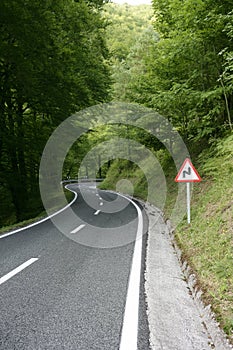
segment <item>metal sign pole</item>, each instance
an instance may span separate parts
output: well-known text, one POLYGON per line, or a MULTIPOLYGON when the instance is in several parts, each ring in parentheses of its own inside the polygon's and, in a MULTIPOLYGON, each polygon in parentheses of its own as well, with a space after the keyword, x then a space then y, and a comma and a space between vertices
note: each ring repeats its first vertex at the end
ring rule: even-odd
POLYGON ((187 193, 187 221, 189 225, 191 221, 190 206, 190 182, 188 182, 186 183, 187 193))

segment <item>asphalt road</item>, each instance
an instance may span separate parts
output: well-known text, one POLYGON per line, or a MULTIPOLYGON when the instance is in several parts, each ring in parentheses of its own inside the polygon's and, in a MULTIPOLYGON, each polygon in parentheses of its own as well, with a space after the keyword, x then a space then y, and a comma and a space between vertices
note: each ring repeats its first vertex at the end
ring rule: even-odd
MULTIPOLYGON (((126 350, 131 350, 128 346, 121 343, 124 326, 127 330, 128 344, 137 344, 132 349, 143 350, 149 349, 149 335, 144 294, 145 249, 147 238, 147 221, 146 216, 142 210, 143 224, 143 234, 140 247, 140 238, 135 241, 138 233, 138 212, 134 204, 124 197, 119 197, 115 205, 116 194, 110 192, 98 191, 94 187, 83 186, 82 190, 88 202, 95 203, 95 208, 87 204, 80 193, 72 207, 77 216, 75 222, 70 219, 66 210, 58 215, 61 225, 67 229, 66 234, 61 233, 57 227, 49 220, 9 236, 0 239, 0 350, 7 350, 19 349, 32 350, 70 349, 75 350, 126 350), (141 269, 137 269, 140 279, 139 289, 132 287, 139 301, 139 306, 135 305, 135 310, 138 315, 136 331, 131 329, 135 320, 126 317, 126 306, 128 302, 129 288, 137 243, 142 255, 139 258, 141 269), (103 212, 107 206, 115 206, 114 213, 103 212), (123 209, 116 212, 117 205, 122 205, 123 209), (22 271, 14 270, 19 267, 22 271), (127 321, 131 326, 127 328, 127 321)), ((72 185, 73 190, 79 191, 77 185, 72 185)))

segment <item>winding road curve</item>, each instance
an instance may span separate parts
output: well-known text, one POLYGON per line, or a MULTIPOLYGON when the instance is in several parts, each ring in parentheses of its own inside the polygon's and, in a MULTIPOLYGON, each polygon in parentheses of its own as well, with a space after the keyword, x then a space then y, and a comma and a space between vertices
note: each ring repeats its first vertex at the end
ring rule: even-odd
POLYGON ((111 213, 105 212, 105 207, 112 204, 117 197, 116 193, 98 190, 90 184, 73 184, 68 187, 79 194, 71 208, 77 215, 77 221, 70 220, 67 209, 57 214, 67 233, 63 235, 51 221, 47 220, 9 235, 0 235, 0 350, 7 350, 48 350, 99 350, 149 350, 149 335, 144 294, 145 249, 147 234, 147 218, 140 205, 123 196, 118 196, 118 204, 125 209, 111 213), (80 192, 80 185, 88 201, 95 203, 95 208, 87 204, 80 192), (117 235, 121 244, 114 244, 117 235), (108 248, 104 247, 104 240, 108 240, 108 248), (113 246, 109 247, 112 238, 113 246))

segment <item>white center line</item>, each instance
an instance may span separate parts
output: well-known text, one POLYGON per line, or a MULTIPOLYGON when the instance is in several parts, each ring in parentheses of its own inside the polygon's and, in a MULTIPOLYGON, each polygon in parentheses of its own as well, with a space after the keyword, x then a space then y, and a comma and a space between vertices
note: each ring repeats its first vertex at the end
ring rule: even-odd
POLYGON ((32 258, 30 259, 13 270, 4 276, 0 278, 0 285, 8 280, 20 272, 27 267, 39 259, 37 258, 32 258))
POLYGON ((82 224, 76 228, 75 229, 71 231, 71 234, 77 233, 79 231, 86 226, 84 225, 86 224, 82 224))
POLYGON ((98 215, 100 212, 100 210, 97 210, 94 214, 94 215, 98 215))
POLYGON ((103 202, 100 202, 100 206, 103 206, 103 202))

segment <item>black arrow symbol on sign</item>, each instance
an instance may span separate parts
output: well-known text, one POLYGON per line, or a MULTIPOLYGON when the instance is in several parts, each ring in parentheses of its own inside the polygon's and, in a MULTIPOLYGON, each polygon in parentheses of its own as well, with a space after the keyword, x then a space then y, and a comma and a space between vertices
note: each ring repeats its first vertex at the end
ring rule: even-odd
POLYGON ((183 173, 183 178, 185 178, 186 174, 189 175, 191 175, 191 167, 188 167, 188 170, 184 170, 183 173))

